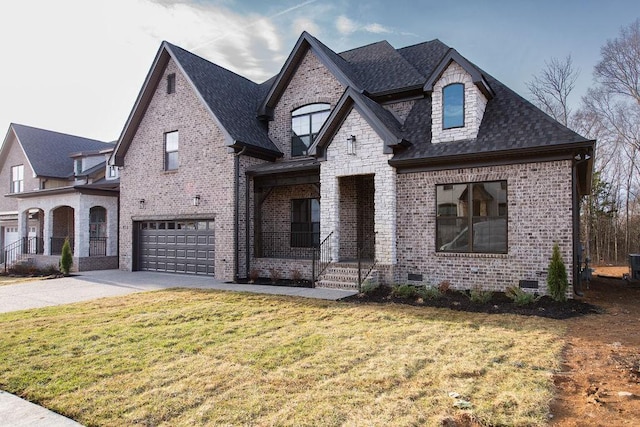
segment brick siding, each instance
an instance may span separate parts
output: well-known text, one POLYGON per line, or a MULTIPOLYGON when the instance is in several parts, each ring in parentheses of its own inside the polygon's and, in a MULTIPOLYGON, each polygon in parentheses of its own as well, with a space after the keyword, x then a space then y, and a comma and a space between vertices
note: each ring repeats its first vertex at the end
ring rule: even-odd
MULTIPOLYGON (((398 266, 395 271, 395 282, 406 283, 408 273, 422 274, 424 281, 435 284, 447 279, 457 289, 470 289, 474 287, 495 291, 502 291, 509 286, 517 286, 521 279, 539 281, 539 293, 546 293, 546 274, 554 242, 558 242, 571 282, 572 278, 572 178, 570 161, 547 162, 405 174, 398 175, 397 207, 398 211, 398 266), (436 252, 436 184, 444 184, 488 181, 507 180, 508 218, 508 254, 460 254, 436 252)), ((571 288, 567 295, 572 296, 571 288)))

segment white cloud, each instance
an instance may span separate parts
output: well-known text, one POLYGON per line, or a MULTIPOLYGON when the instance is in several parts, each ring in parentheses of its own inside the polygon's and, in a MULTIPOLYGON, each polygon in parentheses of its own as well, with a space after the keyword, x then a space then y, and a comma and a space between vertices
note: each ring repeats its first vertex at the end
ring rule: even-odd
POLYGON ((304 31, 308 32, 317 37, 321 32, 320 27, 314 22, 310 19, 305 17, 295 18, 292 24, 292 30, 293 34, 297 37, 304 31))
POLYGON ((357 30, 357 26, 356 22, 343 15, 342 15, 337 18, 336 23, 336 28, 340 34, 347 35, 352 33, 357 30))
POLYGON ((368 24, 363 27, 363 30, 368 32, 377 34, 388 33, 392 33, 392 30, 389 29, 378 23, 371 23, 373 24, 368 24))

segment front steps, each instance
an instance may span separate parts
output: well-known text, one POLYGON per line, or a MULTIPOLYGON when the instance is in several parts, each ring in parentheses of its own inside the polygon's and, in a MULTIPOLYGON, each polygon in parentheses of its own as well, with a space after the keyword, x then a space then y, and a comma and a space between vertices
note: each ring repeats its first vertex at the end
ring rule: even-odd
MULTIPOLYGON (((331 263, 316 282, 315 287, 320 288, 342 289, 353 290, 358 290, 358 267, 357 263, 331 263)), ((368 277, 371 280, 377 277, 377 270, 372 270, 368 277)), ((366 263, 363 267, 363 275, 368 271, 369 263, 366 263)), ((366 279, 363 276, 363 281, 366 279)))

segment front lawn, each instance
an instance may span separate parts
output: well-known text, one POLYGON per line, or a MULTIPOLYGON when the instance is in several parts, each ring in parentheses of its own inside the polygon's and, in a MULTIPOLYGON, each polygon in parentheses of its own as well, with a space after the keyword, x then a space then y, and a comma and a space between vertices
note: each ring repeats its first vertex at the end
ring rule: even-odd
POLYGON ((553 390, 551 374, 559 365, 563 328, 561 322, 531 317, 454 312, 447 309, 367 304, 357 305, 272 296, 192 290, 172 290, 139 294, 84 303, 0 315, 0 388, 24 397, 88 425, 324 425, 441 425, 443 420, 476 420, 483 424, 545 425, 553 390))

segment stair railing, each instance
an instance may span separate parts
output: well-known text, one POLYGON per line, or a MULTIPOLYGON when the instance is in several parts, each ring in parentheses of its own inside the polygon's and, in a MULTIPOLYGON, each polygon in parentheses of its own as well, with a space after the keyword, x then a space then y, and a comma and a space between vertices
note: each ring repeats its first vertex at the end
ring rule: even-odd
POLYGON ((374 268, 377 263, 375 256, 375 237, 376 233, 370 235, 358 242, 357 255, 358 283, 358 291, 361 292, 363 283, 374 268), (365 250, 369 250, 373 247, 373 259, 367 257, 369 254, 365 253, 365 250))
POLYGON ((4 272, 7 273, 8 269, 20 261, 27 258, 32 254, 39 254, 43 253, 43 242, 41 238, 35 237, 24 237, 6 246, 2 251, 2 261, 4 265, 4 272))
POLYGON ((313 252, 312 271, 312 281, 315 287, 316 281, 320 276, 332 262, 332 246, 331 244, 333 232, 332 230, 327 236, 319 245, 313 252))

